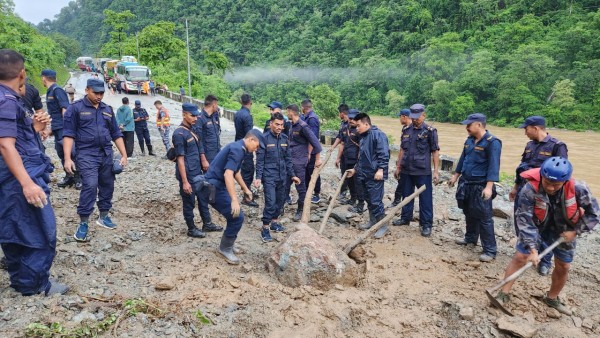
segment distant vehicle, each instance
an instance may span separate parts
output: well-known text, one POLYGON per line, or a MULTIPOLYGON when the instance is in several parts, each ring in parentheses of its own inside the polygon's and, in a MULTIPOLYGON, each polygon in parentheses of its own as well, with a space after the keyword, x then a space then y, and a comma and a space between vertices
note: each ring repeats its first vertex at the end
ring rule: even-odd
POLYGON ((109 78, 115 76, 115 72, 117 65, 120 61, 118 60, 108 60, 104 65, 103 69, 105 73, 105 77, 109 78))
POLYGON ((83 71, 90 71, 93 67, 94 69, 93 59, 90 57, 80 57, 76 59, 76 63, 77 63, 79 69, 83 71))
POLYGON ((137 62, 137 59, 133 56, 122 56, 121 61, 126 62, 137 62))
POLYGON ((95 68, 96 72, 101 73, 103 73, 105 63, 110 60, 112 59, 108 58, 95 58, 94 61, 95 68))
POLYGON ((134 92, 138 92, 138 83, 140 83, 140 87, 142 87, 141 82, 149 81, 151 73, 150 69, 148 67, 140 65, 136 62, 122 62, 117 63, 115 76, 121 83, 121 88, 127 93, 134 92))

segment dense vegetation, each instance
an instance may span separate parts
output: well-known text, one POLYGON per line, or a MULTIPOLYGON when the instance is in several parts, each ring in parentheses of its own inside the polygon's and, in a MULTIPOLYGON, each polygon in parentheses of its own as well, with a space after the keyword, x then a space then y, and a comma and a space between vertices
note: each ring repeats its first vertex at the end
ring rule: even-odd
MULTIPOLYGON (((174 35, 185 42, 184 16, 190 21, 190 43, 193 58, 205 73, 209 73, 207 58, 216 50, 226 56, 233 66, 233 74, 226 77, 228 86, 222 87, 218 78, 209 80, 223 88, 222 96, 243 89, 251 92, 264 102, 276 99, 288 103, 310 96, 322 102, 319 113, 333 117, 339 100, 369 112, 390 114, 411 103, 422 102, 428 105, 430 115, 441 121, 458 121, 473 111, 485 112, 497 125, 516 125, 527 115, 543 114, 553 126, 577 129, 600 129, 600 7, 596 0, 565 1, 549 0, 335 0, 329 1, 307 0, 278 1, 272 0, 225 1, 157 0, 78 0, 70 3, 54 20, 41 23, 38 28, 44 32, 58 32, 78 40, 87 54, 96 54, 111 38, 112 27, 104 24, 106 8, 118 13, 129 9, 135 17, 124 32, 130 37, 159 21, 172 22, 174 35)), ((157 68, 158 74, 171 71, 185 75, 183 51, 174 58, 181 65, 162 62, 157 68)), ((194 76, 199 91, 208 85, 198 83, 204 76, 194 76)), ((185 85, 186 76, 178 76, 176 80, 185 85)))

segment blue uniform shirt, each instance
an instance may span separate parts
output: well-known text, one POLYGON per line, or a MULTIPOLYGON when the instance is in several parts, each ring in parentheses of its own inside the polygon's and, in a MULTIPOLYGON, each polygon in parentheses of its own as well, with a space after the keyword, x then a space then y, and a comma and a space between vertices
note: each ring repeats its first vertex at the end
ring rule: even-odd
POLYGON ((146 109, 139 107, 141 108, 134 108, 133 111, 133 116, 134 120, 138 118, 142 118, 142 120, 138 121, 134 121, 135 125, 135 128, 143 129, 147 127, 147 120, 144 119, 150 116, 146 110, 146 109))
MULTIPOLYGON (((320 138, 320 122, 318 117, 315 112, 311 110, 306 115, 305 114, 303 119, 305 123, 306 122, 317 139, 318 141, 320 138)), ((318 153, 314 147, 311 153, 313 155, 318 153)))
POLYGON ((76 151, 79 156, 88 154, 93 155, 99 155, 103 153, 107 155, 112 154, 112 141, 124 137, 119 129, 114 113, 110 107, 103 102, 99 102, 97 110, 86 97, 82 99, 75 101, 66 111, 64 117, 64 136, 73 138, 75 142, 76 151))
POLYGON ((430 126, 423 122, 418 128, 413 124, 403 129, 401 137, 401 147, 404 152, 401 161, 402 174, 415 175, 431 175, 431 157, 432 153, 439 150, 437 129, 430 126))
POLYGON ((455 172, 460 173, 467 182, 479 182, 481 183, 490 181, 495 182, 499 182, 499 169, 502 144, 500 140, 487 131, 482 138, 477 144, 473 136, 469 136, 466 141, 460 158, 457 166, 455 172))
POLYGON ((221 131, 219 115, 218 112, 214 112, 210 117, 206 111, 202 110, 200 115, 193 127, 194 132, 201 138, 203 146, 202 154, 203 152, 209 164, 213 160, 221 149, 220 138, 221 131))
POLYGON ((347 164, 353 165, 357 162, 360 149, 360 144, 361 136, 358 132, 357 127, 351 127, 347 128, 342 136, 342 141, 344 144, 343 152, 343 156, 347 164))
POLYGON ((247 152, 243 139, 228 144, 221 150, 213 160, 205 177, 208 180, 213 184, 217 183, 217 189, 225 188, 225 183, 224 174, 227 169, 232 170, 235 174, 240 170, 244 157, 247 152))
POLYGON ((299 119, 296 124, 292 124, 290 132, 290 141, 289 141, 291 149, 293 163, 302 164, 300 163, 308 164, 308 144, 313 145, 313 153, 316 154, 321 152, 322 148, 319 141, 310 128, 307 123, 299 119))
POLYGON ((559 156, 564 158, 568 158, 568 152, 566 144, 548 135, 540 142, 532 140, 528 142, 523 153, 520 165, 517 167, 515 183, 521 185, 526 183, 524 179, 519 174, 530 169, 541 167, 542 163, 547 159, 554 156, 559 156))
MULTIPOLYGON (((191 182, 192 178, 202 174, 200 155, 202 151, 202 143, 198 136, 186 126, 182 123, 173 133, 172 138, 172 143, 177 156, 184 156, 184 162, 187 179, 191 182)), ((176 161, 176 178, 181 181, 181 177, 179 171, 179 165, 176 161)))
POLYGON ((236 132, 235 133, 235 141, 243 139, 248 132, 253 129, 254 126, 252 117, 249 109, 245 107, 241 107, 240 110, 235 113, 234 118, 234 124, 236 132))
POLYGON ((361 133, 360 149, 357 163, 355 167, 359 176, 368 179, 373 179, 374 175, 379 169, 383 169, 383 178, 385 181, 388 177, 389 157, 389 148, 387 136, 375 126, 371 126, 369 130, 362 134, 361 133))
POLYGON ((69 100, 66 92, 55 83, 47 89, 46 96, 46 103, 48 111, 52 119, 51 124, 51 129, 55 130, 63 128, 63 119, 62 108, 67 109, 69 106, 69 100))
POLYGON ((287 135, 282 133, 277 136, 271 131, 268 131, 263 134, 265 139, 265 149, 259 148, 257 152, 256 163, 256 178, 265 181, 287 181, 287 178, 295 176, 292 165, 291 149, 287 135))

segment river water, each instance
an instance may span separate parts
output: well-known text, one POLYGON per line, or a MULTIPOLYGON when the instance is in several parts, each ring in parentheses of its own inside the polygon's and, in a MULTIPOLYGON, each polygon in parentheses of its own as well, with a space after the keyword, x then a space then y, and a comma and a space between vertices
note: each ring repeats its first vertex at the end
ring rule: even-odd
MULTIPOLYGON (((564 130, 548 130, 550 135, 566 143, 568 148, 569 159, 574 165, 574 177, 587 183, 596 196, 600 197, 600 168, 596 167, 599 157, 595 150, 600 151, 600 133, 594 132, 579 132, 564 130)), ((521 156, 528 139, 523 129, 492 126, 488 126, 488 130, 502 141, 501 172, 510 175, 514 175, 515 169, 520 162, 521 156)), ((434 123, 434 127, 438 129, 440 153, 459 159, 467 134, 465 126, 459 124, 441 123, 434 123)), ((375 116, 371 118, 374 125, 393 137, 395 144, 399 143, 401 129, 399 119, 387 117, 375 116)))

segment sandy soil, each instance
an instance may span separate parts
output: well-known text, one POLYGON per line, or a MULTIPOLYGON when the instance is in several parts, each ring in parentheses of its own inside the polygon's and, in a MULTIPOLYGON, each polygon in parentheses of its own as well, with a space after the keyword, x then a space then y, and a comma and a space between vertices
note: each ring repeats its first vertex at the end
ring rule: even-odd
MULTIPOLYGON (((366 252, 362 278, 356 287, 336 286, 327 292, 310 287, 291 288, 282 285, 264 269, 267 258, 278 243, 263 244, 259 235, 261 209, 244 208, 248 220, 240 232, 241 266, 229 266, 213 252, 220 239, 220 233, 211 233, 204 239, 191 239, 186 236, 173 164, 158 157, 137 157, 117 179, 112 216, 119 228, 112 231, 91 225, 91 242, 82 244, 74 242, 71 237, 78 222, 76 211, 78 192, 72 188, 60 189, 53 183, 52 201, 56 211, 59 241, 52 274, 71 286, 73 291, 62 297, 21 297, 9 288, 7 273, 0 274, 0 337, 22 337, 30 323, 60 322, 66 330, 87 325, 92 328, 113 315, 116 319, 103 336, 138 337, 507 337, 495 324, 501 313, 489 306, 483 289, 496 284, 512 254, 512 225, 504 219, 495 219, 499 253, 494 263, 482 264, 477 261, 481 247, 460 247, 453 242, 463 234, 464 221, 453 199, 454 190, 440 184, 435 191, 435 227, 431 238, 420 237, 416 221, 409 226, 395 227, 381 240, 369 240, 362 246, 366 252), (160 313, 147 307, 131 311, 123 305, 133 298, 161 309, 160 313), (208 324, 199 320, 197 313, 202 313, 208 324)), ((535 337, 585 337, 600 336, 600 310, 596 300, 600 297, 599 236, 595 233, 578 240, 578 252, 563 297, 576 313, 573 317, 549 318, 547 307, 534 297, 543 294, 550 284, 550 277, 540 277, 533 270, 526 273, 516 284, 510 308, 538 329, 535 337)), ((354 226, 358 221, 343 225, 331 220, 324 235, 341 248, 361 233, 354 226)), ((332 192, 340 174, 330 163, 322 176, 324 196, 332 192)), ((156 130, 151 127, 152 141, 160 156, 165 153, 156 130)), ((233 140, 233 127, 224 121, 223 144, 233 140)), ((164 99, 176 121, 178 103, 164 99)), ((388 203, 396 183, 391 180, 386 183, 388 203)), ((120 103, 120 96, 107 96, 106 100, 117 108, 120 103)), ((327 206, 323 201, 312 214, 321 215, 327 206)), ((143 97, 144 107, 150 108, 154 98, 143 97)), ((222 226, 225 222, 213 209, 213 216, 222 226)), ((54 182, 63 176, 59 168, 53 176, 54 182)), ((56 161, 55 151, 50 146, 47 152, 56 161)), ((286 234, 273 234, 279 242, 286 234)), ((286 218, 291 216, 295 208, 288 208, 286 218)), ((320 221, 309 224, 317 229, 320 221)), ((290 219, 283 219, 284 224, 291 224, 290 219)))

